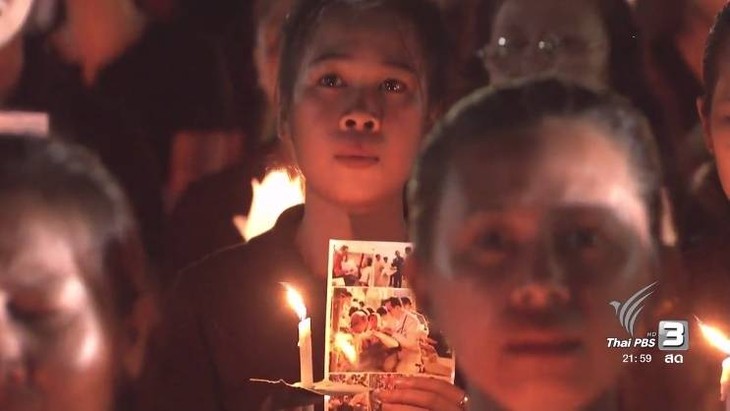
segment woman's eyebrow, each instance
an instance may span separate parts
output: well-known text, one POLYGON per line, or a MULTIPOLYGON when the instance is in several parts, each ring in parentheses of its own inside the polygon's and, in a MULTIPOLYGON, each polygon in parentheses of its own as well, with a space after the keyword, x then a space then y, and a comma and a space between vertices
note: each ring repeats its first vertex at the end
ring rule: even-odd
MULTIPOLYGON (((353 59, 352 55, 345 52, 333 51, 329 51, 321 54, 311 60, 310 65, 314 66, 333 61, 345 61, 353 59)), ((405 72, 409 74, 416 75, 417 71, 414 65, 409 61, 396 58, 387 58, 378 63, 393 69, 405 72)))

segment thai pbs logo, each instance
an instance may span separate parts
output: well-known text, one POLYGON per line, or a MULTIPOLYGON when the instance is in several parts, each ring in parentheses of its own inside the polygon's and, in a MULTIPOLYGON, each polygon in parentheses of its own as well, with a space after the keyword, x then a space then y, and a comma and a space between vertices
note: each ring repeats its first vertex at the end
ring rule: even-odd
POLYGON ((672 351, 688 350, 689 346, 689 330, 687 321, 679 320, 663 320, 659 322, 657 332, 651 331, 644 337, 634 337, 634 326, 645 305, 645 301, 655 292, 658 286, 658 282, 654 282, 636 292, 624 302, 612 301, 608 304, 614 307, 617 318, 621 325, 632 338, 625 338, 607 337, 607 344, 608 348, 629 348, 633 347, 652 348, 658 346, 659 350, 672 351))

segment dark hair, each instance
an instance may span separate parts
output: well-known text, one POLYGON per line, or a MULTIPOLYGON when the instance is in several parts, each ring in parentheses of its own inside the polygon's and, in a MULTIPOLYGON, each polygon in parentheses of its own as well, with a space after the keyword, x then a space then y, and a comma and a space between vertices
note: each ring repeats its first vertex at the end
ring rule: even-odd
POLYGON ((429 1, 417 0, 300 0, 288 18, 284 28, 284 35, 278 79, 279 83, 280 114, 286 114, 290 107, 292 95, 304 53, 325 12, 336 7, 352 10, 370 10, 374 9, 392 13, 404 22, 412 24, 421 49, 423 58, 427 67, 428 101, 431 106, 438 104, 446 97, 447 67, 450 60, 446 33, 439 9, 429 1))
POLYGON ((0 135, 0 198, 24 201, 36 201, 41 209, 56 213, 55 218, 65 218, 70 215, 81 217, 87 225, 96 249, 78 256, 85 279, 93 291, 96 303, 103 312, 118 321, 130 314, 135 304, 146 289, 146 261, 137 226, 127 200, 119 185, 94 155, 79 146, 51 139, 43 139, 9 135, 0 135))
POLYGON ((455 154, 466 146, 483 141, 500 141, 519 134, 515 132, 536 129, 547 117, 584 118, 607 131, 606 136, 625 149, 640 188, 640 194, 649 214, 651 234, 655 247, 659 246, 661 210, 661 169, 656 146, 649 127, 643 115, 622 98, 610 93, 600 93, 553 79, 545 79, 496 89, 486 88, 479 90, 456 105, 432 131, 414 171, 410 184, 409 200, 411 205, 410 224, 416 253, 422 258, 428 256, 432 250, 433 226, 438 214, 445 177, 455 154))
POLYGON ((719 60, 721 54, 724 50, 730 36, 730 4, 726 4, 723 8, 717 15, 714 23, 707 39, 704 52, 702 69, 704 94, 702 108, 703 114, 708 115, 712 109, 712 101, 718 78, 719 60))
POLYGON ((387 314, 388 312, 386 308, 382 306, 377 308, 376 313, 381 316, 383 316, 387 314))
POLYGON ((412 305, 412 302, 410 298, 408 297, 401 297, 401 301, 404 306, 407 305, 412 305))
POLYGON ((402 304, 400 298, 396 297, 391 297, 386 301, 393 307, 402 307, 402 304))

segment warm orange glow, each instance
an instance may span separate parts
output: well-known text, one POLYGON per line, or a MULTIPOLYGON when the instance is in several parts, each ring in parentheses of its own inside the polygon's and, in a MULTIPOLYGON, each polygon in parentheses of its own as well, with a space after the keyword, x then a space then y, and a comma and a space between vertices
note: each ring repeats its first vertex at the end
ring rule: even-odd
POLYGON ((698 319, 699 326, 703 334, 710 344, 714 347, 722 351, 725 355, 730 355, 730 339, 720 330, 714 327, 705 324, 700 320, 698 319))
POLYGON ((352 335, 343 333, 335 333, 334 343, 335 347, 340 351, 351 364, 356 364, 358 360, 358 355, 357 350, 354 344, 352 335))
POLYGON ((307 314, 306 309, 303 298, 299 292, 287 283, 281 283, 285 288, 287 292, 287 301, 290 307, 295 311, 298 316, 300 320, 304 320, 307 314))
POLYGON ((291 177, 287 169, 274 169, 266 174, 262 182, 252 179, 253 198, 248 217, 238 216, 234 217, 234 224, 243 238, 247 241, 271 229, 282 212, 291 207, 304 202, 304 185, 301 176, 291 177))
POLYGON ((725 401, 728 397, 728 389, 730 385, 730 358, 726 358, 722 364, 722 372, 720 381, 721 385, 721 400, 725 401))

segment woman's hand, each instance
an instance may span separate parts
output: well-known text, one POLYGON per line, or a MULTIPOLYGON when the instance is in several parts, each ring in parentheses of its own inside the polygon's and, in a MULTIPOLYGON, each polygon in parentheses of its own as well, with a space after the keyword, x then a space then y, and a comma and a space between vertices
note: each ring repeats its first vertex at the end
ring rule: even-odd
POLYGON ((382 411, 436 410, 441 411, 462 411, 466 409, 467 398, 464 391, 445 381, 433 378, 415 377, 395 378, 392 389, 375 391, 375 400, 380 403, 382 411))

